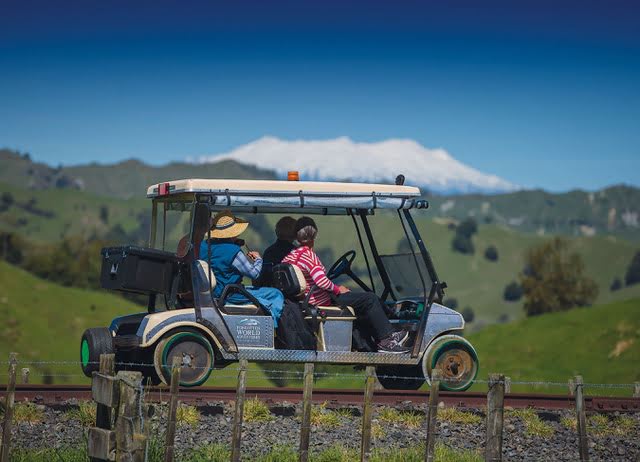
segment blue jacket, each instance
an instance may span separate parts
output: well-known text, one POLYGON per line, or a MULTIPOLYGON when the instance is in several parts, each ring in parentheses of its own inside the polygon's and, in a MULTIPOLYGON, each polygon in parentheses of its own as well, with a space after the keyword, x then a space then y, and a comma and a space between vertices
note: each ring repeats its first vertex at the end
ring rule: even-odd
MULTIPOLYGON (((213 296, 217 298, 221 296, 225 287, 230 284, 241 284, 243 276, 232 264, 237 254, 241 251, 241 247, 233 243, 227 242, 218 242, 212 239, 210 247, 211 251, 211 256, 209 264, 216 278, 216 285, 213 296)), ((199 257, 206 261, 209 257, 207 240, 202 240, 199 257)))

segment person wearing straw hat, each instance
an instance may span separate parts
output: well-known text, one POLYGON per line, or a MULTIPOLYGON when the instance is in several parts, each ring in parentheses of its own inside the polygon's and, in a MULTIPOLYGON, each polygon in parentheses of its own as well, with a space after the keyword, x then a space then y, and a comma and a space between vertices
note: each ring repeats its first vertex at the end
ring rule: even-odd
MULTIPOLYGON (((262 270, 263 260, 258 252, 251 251, 246 254, 242 251, 238 236, 244 232, 249 225, 247 221, 233 215, 231 211, 226 210, 220 212, 213 218, 211 229, 201 244, 199 255, 201 259, 207 260, 215 276, 217 283, 213 292, 214 297, 219 298, 227 285, 234 284, 241 284, 244 276, 254 280, 258 278, 262 270)), ((284 303, 284 295, 277 289, 269 287, 256 288, 252 287, 244 287, 248 292, 270 311, 274 321, 274 327, 278 327, 278 320, 282 312, 284 303)), ((242 293, 233 293, 225 301, 229 303, 241 305, 253 303, 242 293)))

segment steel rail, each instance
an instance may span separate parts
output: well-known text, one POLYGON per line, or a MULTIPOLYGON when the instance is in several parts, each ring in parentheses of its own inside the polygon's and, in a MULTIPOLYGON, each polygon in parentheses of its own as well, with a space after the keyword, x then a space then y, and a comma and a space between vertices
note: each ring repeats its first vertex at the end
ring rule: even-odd
MULTIPOLYGON (((16 390, 16 401, 28 400, 46 404, 63 404, 71 399, 86 400, 91 399, 91 387, 87 385, 17 385, 16 390)), ((573 409, 575 406, 574 397, 567 395, 512 393, 505 395, 504 407, 523 408, 530 407, 540 409, 573 409)), ((235 399, 235 388, 227 387, 180 388, 180 401, 195 404, 204 404, 217 401, 230 401, 235 399)), ((599 396, 586 396, 585 401, 586 409, 592 411, 627 411, 640 412, 640 398, 599 396)), ((313 391, 313 402, 326 402, 333 407, 341 405, 360 405, 363 400, 363 391, 358 389, 328 389, 318 388, 313 391)), ((377 390, 374 395, 374 403, 399 406, 411 404, 428 404, 429 391, 405 391, 377 390)), ((303 392, 301 388, 282 388, 254 387, 247 389, 246 394, 250 397, 256 397, 268 403, 301 402, 303 392)), ((486 406, 486 394, 482 392, 443 392, 439 392, 439 398, 445 405, 472 409, 486 406)), ((149 387, 147 399, 151 401, 165 401, 169 398, 167 388, 149 387)), ((6 385, 0 385, 0 394, 6 394, 6 385)))

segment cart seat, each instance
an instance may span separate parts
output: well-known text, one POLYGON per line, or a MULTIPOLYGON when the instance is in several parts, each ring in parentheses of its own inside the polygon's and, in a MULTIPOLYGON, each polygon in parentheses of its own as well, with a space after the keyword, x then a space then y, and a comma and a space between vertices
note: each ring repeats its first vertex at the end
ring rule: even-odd
MULTIPOLYGON (((357 319, 356 318, 353 308, 348 306, 344 309, 340 307, 334 306, 316 306, 319 316, 323 320, 353 321, 357 319)), ((313 316, 306 316, 305 319, 307 320, 311 320, 313 316)))
MULTIPOLYGON (((283 292, 288 297, 299 301, 304 295, 307 288, 307 283, 302 271, 298 266, 284 263, 274 266, 273 271, 274 286, 283 292)), ((355 320, 355 314, 352 308, 348 306, 344 309, 338 306, 316 306, 317 310, 326 314, 327 318, 340 318, 340 320, 355 320)), ((312 316, 308 316, 304 319, 310 319, 312 316)))
MULTIPOLYGON (((226 304, 219 310, 226 314, 233 315, 255 315, 264 314, 262 309, 253 304, 242 305, 230 304, 226 304)), ((197 264, 200 266, 208 281, 212 292, 217 283, 214 272, 209 270, 209 264, 204 260, 197 260, 197 264)))

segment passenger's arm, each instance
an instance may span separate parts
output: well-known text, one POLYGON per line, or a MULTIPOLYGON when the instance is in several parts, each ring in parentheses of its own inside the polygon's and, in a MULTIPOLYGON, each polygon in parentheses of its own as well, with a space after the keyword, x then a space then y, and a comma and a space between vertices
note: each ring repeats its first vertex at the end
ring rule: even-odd
POLYGON ((309 273, 316 286, 327 291, 333 292, 336 295, 340 294, 340 290, 338 285, 334 284, 327 276, 321 264, 318 263, 308 268, 309 273))
POLYGON ((263 259, 256 259, 255 261, 251 262, 243 252, 239 251, 232 263, 232 264, 242 275, 252 279, 257 279, 259 276, 262 269, 263 259))

